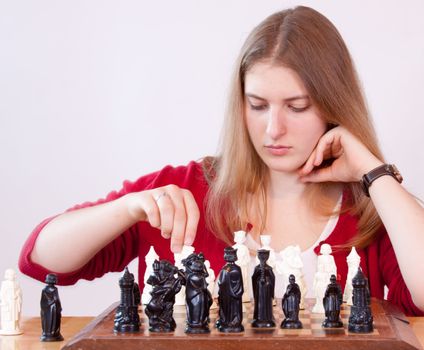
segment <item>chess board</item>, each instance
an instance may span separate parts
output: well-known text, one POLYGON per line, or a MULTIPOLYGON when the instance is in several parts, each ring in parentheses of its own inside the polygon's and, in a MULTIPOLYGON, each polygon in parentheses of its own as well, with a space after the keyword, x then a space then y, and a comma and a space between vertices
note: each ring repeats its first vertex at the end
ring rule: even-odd
POLYGON ((419 343, 412 331, 405 316, 391 304, 373 298, 371 305, 374 318, 374 332, 367 334, 357 334, 347 331, 347 325, 350 312, 350 308, 344 304, 341 313, 341 317, 344 324, 344 328, 322 328, 321 324, 324 319, 324 315, 311 313, 313 301, 308 299, 305 310, 301 310, 299 315, 304 328, 296 330, 280 329, 280 323, 284 317, 279 299, 274 307, 274 315, 277 327, 268 329, 262 329, 252 328, 250 324, 253 314, 253 303, 244 303, 243 324, 246 330, 241 333, 221 333, 213 326, 217 318, 218 309, 211 309, 210 315, 211 321, 210 326, 211 330, 210 334, 184 334, 186 315, 185 306, 174 306, 174 317, 177 324, 176 330, 171 333, 150 333, 148 319, 140 307, 141 330, 139 333, 127 334, 118 334, 113 332, 113 321, 118 303, 114 304, 95 319, 66 344, 63 349, 69 350, 84 349, 159 349, 187 350, 194 349, 211 350, 222 349, 253 350, 290 349, 392 349, 420 349, 419 343))

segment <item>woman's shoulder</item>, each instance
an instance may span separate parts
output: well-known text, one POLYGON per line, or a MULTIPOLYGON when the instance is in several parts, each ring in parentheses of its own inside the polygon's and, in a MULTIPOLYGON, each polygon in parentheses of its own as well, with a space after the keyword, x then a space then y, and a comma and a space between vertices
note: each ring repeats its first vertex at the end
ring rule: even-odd
POLYGON ((174 184, 182 188, 203 187, 207 187, 209 182, 206 174, 209 164, 209 156, 198 160, 193 160, 184 165, 166 165, 161 169, 147 174, 140 177, 135 181, 124 181, 124 187, 131 187, 132 190, 150 189, 174 184))

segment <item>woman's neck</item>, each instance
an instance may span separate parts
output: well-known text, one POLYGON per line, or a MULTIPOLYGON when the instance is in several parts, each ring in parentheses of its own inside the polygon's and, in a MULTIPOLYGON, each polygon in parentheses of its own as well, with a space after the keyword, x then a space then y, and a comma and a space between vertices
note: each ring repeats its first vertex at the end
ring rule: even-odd
POLYGON ((268 180, 269 178, 267 193, 268 199, 300 199, 304 195, 307 185, 299 180, 299 176, 297 172, 291 173, 283 173, 270 170, 268 180))

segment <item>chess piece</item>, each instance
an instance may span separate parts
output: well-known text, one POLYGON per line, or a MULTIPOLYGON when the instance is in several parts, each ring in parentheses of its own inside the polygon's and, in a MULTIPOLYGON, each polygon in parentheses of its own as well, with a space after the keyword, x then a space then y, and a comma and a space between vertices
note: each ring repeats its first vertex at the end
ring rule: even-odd
POLYGON ((204 264, 205 259, 201 253, 198 255, 193 253, 188 258, 181 260, 185 268, 186 290, 186 299, 187 321, 185 332, 191 334, 208 333, 210 332, 208 324, 209 314, 209 309, 212 304, 212 296, 207 287, 206 277, 208 273, 204 264))
POLYGON ((358 268, 357 273, 352 281, 353 291, 353 304, 351 307, 351 312, 349 318, 348 331, 355 333, 369 333, 373 331, 373 317, 371 313, 370 304, 370 294, 368 286, 368 281, 362 272, 361 268, 358 268))
POLYGON ((249 293, 250 288, 249 284, 251 280, 249 275, 250 255, 248 247, 244 244, 246 240, 246 231, 235 231, 234 234, 234 239, 235 243, 233 246, 234 249, 237 249, 237 259, 236 264, 241 268, 244 287, 243 285, 244 291, 242 299, 243 302, 250 302, 250 298, 249 293))
POLYGON ((16 279, 16 272, 12 269, 7 269, 5 272, 4 280, 1 285, 0 295, 1 305, 0 303, 1 311, 1 324, 0 335, 16 335, 24 333, 19 328, 22 305, 22 291, 16 279))
POLYGON ((269 257, 269 251, 267 250, 259 249, 257 254, 260 264, 255 267, 252 277, 252 283, 254 294, 254 312, 252 324, 252 327, 265 328, 275 327, 275 324, 273 314, 273 305, 275 281, 275 277, 271 267, 266 262, 269 257))
POLYGON ((45 282, 47 285, 42 291, 40 303, 41 311, 40 316, 41 314, 42 333, 40 340, 44 342, 58 341, 62 341, 64 339, 60 332, 61 320, 61 313, 62 309, 60 300, 57 288, 55 286, 57 283, 57 274, 47 274, 45 282))
POLYGON ((231 247, 226 247, 224 250, 224 259, 226 263, 220 272, 218 278, 218 285, 219 289, 218 293, 219 317, 216 323, 216 326, 220 332, 241 332, 245 330, 242 324, 242 304, 243 286, 242 273, 240 267, 234 263, 237 259, 237 251, 231 247))
POLYGON ((153 286, 151 299, 144 310, 149 319, 150 332, 170 332, 175 331, 176 323, 173 317, 173 309, 175 301, 175 296, 181 289, 182 284, 185 283, 185 276, 183 271, 178 269, 167 260, 156 260, 153 264, 153 272, 147 281, 147 283, 153 286))
MULTIPOLYGON (((267 262, 267 264, 273 268, 274 270, 276 267, 276 261, 275 252, 273 248, 272 249, 270 245, 271 243, 271 235, 260 235, 261 247, 260 249, 269 250, 270 252, 269 258, 267 262)), ((259 260, 260 259, 256 258, 256 263, 259 264, 259 260)))
POLYGON ((336 281, 336 276, 332 275, 330 279, 330 283, 327 287, 323 300, 326 318, 322 324, 323 328, 337 328, 344 327, 340 317, 340 313, 342 302, 342 294, 341 287, 336 281))
POLYGON ((328 282, 333 274, 337 277, 337 268, 334 259, 335 258, 331 255, 332 251, 330 244, 322 244, 320 250, 320 254, 317 260, 317 271, 314 277, 313 287, 313 291, 316 299, 316 302, 312 310, 313 313, 325 313, 322 301, 328 284, 328 282))
POLYGON ((153 287, 149 284, 147 282, 148 279, 153 272, 153 268, 152 267, 155 260, 159 259, 159 257, 155 251, 153 246, 150 246, 149 252, 145 255, 146 268, 144 276, 144 285, 143 292, 141 298, 142 304, 144 305, 148 304, 151 298, 151 292, 153 287))
POLYGON ((282 260, 276 262, 276 269, 278 274, 282 275, 283 285, 283 290, 286 290, 288 283, 290 274, 294 275, 301 292, 301 296, 300 309, 305 309, 305 296, 307 292, 306 283, 304 279, 303 268, 303 262, 301 258, 301 251, 299 245, 290 245, 278 253, 282 258, 282 260))
POLYGON ((337 275, 337 267, 335 263, 334 257, 331 255, 332 251, 332 249, 330 245, 325 243, 321 245, 320 250, 320 256, 318 256, 317 263, 318 267, 318 271, 322 271, 327 273, 328 275, 328 281, 333 273, 336 277, 337 275))
POLYGON ((134 302, 137 306, 141 305, 141 296, 140 289, 138 283, 134 282, 134 291, 133 289, 134 297, 134 302))
POLYGON ((299 315, 301 295, 300 289, 298 285, 295 281, 295 276, 290 274, 289 279, 289 283, 286 291, 283 297, 282 302, 282 306, 285 317, 282 322, 280 327, 286 329, 299 329, 303 327, 302 323, 299 319, 299 315))
MULTIPOLYGON (((184 267, 182 263, 182 260, 188 257, 189 255, 194 253, 194 247, 184 245, 180 253, 175 253, 174 256, 175 266, 180 270, 184 269, 184 267)), ((181 288, 180 293, 179 291, 177 295, 176 294, 175 305, 185 305, 185 288, 184 284, 181 288)))
POLYGON ((360 261, 361 259, 357 252, 356 251, 355 247, 352 247, 351 251, 347 257, 346 262, 347 260, 348 268, 348 273, 347 277, 344 291, 343 300, 346 301, 347 305, 352 305, 352 280, 356 273, 360 265, 360 261))
POLYGON ((214 302, 215 294, 214 296, 215 288, 215 274, 214 270, 210 267, 210 262, 209 260, 205 260, 205 265, 208 275, 206 278, 206 282, 208 286, 208 289, 212 297, 213 304, 212 302, 211 308, 217 308, 217 305, 215 301, 214 302))
POLYGON ((317 271, 314 277, 313 288, 313 290, 315 297, 316 302, 311 311, 313 313, 325 313, 324 305, 323 304, 323 300, 328 282, 328 276, 327 272, 317 271))
POLYGON ((128 333, 137 332, 140 330, 140 319, 138 313, 138 307, 134 299, 134 275, 129 272, 128 267, 126 267, 124 274, 119 280, 119 284, 121 292, 120 303, 116 311, 114 322, 114 332, 128 333))

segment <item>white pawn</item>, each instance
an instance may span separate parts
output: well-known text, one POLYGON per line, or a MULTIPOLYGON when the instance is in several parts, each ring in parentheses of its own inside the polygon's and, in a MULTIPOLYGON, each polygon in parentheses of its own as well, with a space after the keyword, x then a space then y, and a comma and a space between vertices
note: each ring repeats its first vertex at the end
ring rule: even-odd
MULTIPOLYGON (((178 269, 184 269, 184 265, 182 264, 182 260, 188 257, 190 254, 194 253, 194 247, 184 245, 180 253, 174 253, 174 257, 175 265, 178 269)), ((186 303, 185 287, 183 285, 178 293, 175 298, 175 305, 185 305, 186 303)))
MULTIPOLYGON (((265 249, 270 251, 269 259, 267 260, 267 264, 271 266, 274 270, 276 267, 276 261, 275 252, 273 248, 272 249, 270 245, 271 243, 271 235, 260 235, 261 247, 260 249, 265 249)), ((259 260, 256 256, 256 263, 259 264, 259 260)))
POLYGON ((246 231, 238 231, 234 233, 234 241, 237 243, 233 245, 233 248, 237 249, 237 259, 236 264, 240 267, 242 272, 243 284, 244 292, 242 298, 242 302, 250 302, 249 292, 251 289, 251 278, 249 272, 250 259, 250 255, 249 250, 245 244, 246 238, 246 231))
POLYGON ((282 290, 285 291, 289 283, 289 277, 292 273, 295 277, 296 282, 299 286, 301 295, 300 309, 305 309, 305 297, 307 290, 303 272, 303 262, 301 258, 301 251, 299 245, 289 245, 278 254, 282 257, 282 260, 276 262, 276 269, 277 273, 282 275, 282 279, 283 283, 282 290))
POLYGON ((146 268, 144 276, 144 286, 141 298, 141 301, 143 305, 147 305, 150 301, 151 300, 151 296, 150 292, 153 290, 153 286, 147 283, 147 281, 151 274, 153 274, 153 263, 155 260, 159 260, 159 257, 155 251, 153 246, 151 246, 148 253, 145 255, 146 268))
POLYGON ((333 273, 336 277, 337 275, 337 267, 335 263, 334 257, 331 255, 332 251, 332 249, 330 245, 325 243, 321 245, 320 252, 321 255, 317 258, 318 271, 320 271, 328 273, 328 285, 330 282, 330 278, 333 273))
POLYGON ((337 277, 337 269, 334 258, 331 254, 332 252, 331 246, 328 244, 322 244, 320 250, 320 254, 317 259, 317 271, 314 278, 313 289, 316 300, 315 306, 313 307, 312 312, 317 313, 324 313, 323 303, 323 299, 327 287, 330 282, 330 278, 333 273, 337 277))
MULTIPOLYGON (((206 277, 206 282, 208 283, 208 287, 207 287, 212 296, 213 300, 215 298, 215 294, 214 296, 215 290, 215 276, 216 278, 214 271, 210 266, 210 262, 209 260, 205 260, 205 266, 208 273, 208 277, 206 277)), ((217 308, 217 305, 214 300, 213 303, 211 306, 211 308, 217 308)))
POLYGON ((350 254, 348 255, 346 260, 348 265, 348 273, 345 288, 344 290, 343 301, 346 301, 348 305, 353 305, 352 296, 353 288, 352 284, 352 280, 355 275, 357 272, 360 265, 360 261, 361 259, 357 252, 356 251, 355 247, 352 247, 350 254))
POLYGON ((24 333, 20 329, 19 325, 20 321, 21 312, 22 304, 22 292, 20 287, 16 279, 16 272, 12 269, 7 269, 5 272, 5 279, 2 283, 0 292, 1 306, 1 327, 0 334, 5 335, 15 335, 24 333))
POLYGON ((328 275, 326 272, 318 271, 317 271, 314 278, 313 286, 313 290, 316 300, 315 304, 312 309, 313 314, 314 313, 325 313, 325 311, 323 303, 323 297, 324 299, 326 289, 331 280, 328 279, 328 275))

